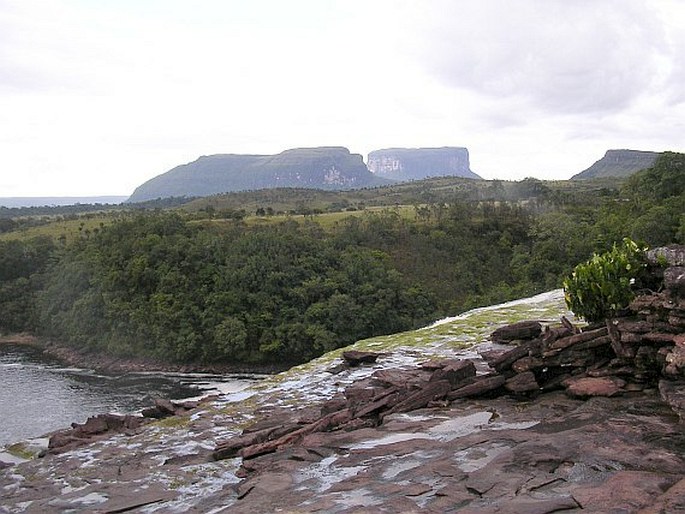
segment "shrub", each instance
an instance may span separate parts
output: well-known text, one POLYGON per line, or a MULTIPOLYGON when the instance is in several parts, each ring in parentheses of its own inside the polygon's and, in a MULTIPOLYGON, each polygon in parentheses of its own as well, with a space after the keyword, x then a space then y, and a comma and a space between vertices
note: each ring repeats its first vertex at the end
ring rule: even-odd
POLYGON ((614 245, 611 251, 600 255, 594 254, 592 258, 586 262, 576 266, 571 276, 564 280, 565 299, 568 307, 577 315, 589 322, 597 322, 613 316, 620 310, 628 306, 634 295, 634 285, 646 266, 645 254, 646 248, 640 246, 630 239, 626 238, 620 246, 614 245))

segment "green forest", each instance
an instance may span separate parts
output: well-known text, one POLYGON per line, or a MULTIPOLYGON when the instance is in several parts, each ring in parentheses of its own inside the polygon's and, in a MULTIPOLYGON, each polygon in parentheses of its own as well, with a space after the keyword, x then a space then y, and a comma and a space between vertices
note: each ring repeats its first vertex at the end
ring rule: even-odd
POLYGON ((7 215, 0 244, 0 332, 28 332, 84 350, 186 363, 296 364, 366 337, 412 329, 446 315, 454 315, 474 307, 509 300, 559 287, 576 264, 628 237, 650 246, 685 242, 685 154, 664 153, 652 167, 620 181, 547 182, 531 179, 518 182, 434 179, 406 185, 339 193, 289 190, 225 195, 159 207, 109 209, 91 231, 82 220, 77 237, 70 238, 48 233, 31 237, 30 226, 49 224, 63 215, 41 212, 39 217, 7 215))

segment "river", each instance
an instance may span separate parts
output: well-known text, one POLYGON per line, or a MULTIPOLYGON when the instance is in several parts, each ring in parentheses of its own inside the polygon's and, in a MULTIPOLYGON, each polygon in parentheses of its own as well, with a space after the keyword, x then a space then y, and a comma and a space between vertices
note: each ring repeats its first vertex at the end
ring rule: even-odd
POLYGON ((239 391, 259 378, 251 375, 219 375, 168 373, 131 373, 111 375, 84 369, 66 367, 58 361, 44 356, 40 350, 26 345, 1 344, 0 349, 0 447, 15 442, 41 436, 55 430, 69 427, 72 422, 82 423, 90 416, 107 412, 124 413, 133 413, 153 404, 154 398, 161 397, 176 400, 199 396, 213 391, 230 392, 239 391))

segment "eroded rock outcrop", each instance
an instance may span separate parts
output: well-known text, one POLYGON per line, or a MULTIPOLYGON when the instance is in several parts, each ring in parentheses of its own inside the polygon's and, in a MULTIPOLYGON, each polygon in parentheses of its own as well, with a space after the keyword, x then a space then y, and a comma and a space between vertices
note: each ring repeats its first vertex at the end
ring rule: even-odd
POLYGON ((372 151, 368 157, 368 169, 377 176, 399 181, 424 179, 428 177, 447 176, 455 176, 476 179, 481 178, 470 169, 469 154, 467 148, 455 147, 443 147, 441 148, 392 148, 372 151))
POLYGON ((144 425, 154 419, 161 419, 173 416, 181 416, 196 408, 199 403, 194 401, 174 402, 162 398, 154 400, 154 405, 143 410, 140 415, 124 415, 109 413, 90 417, 83 423, 72 423, 70 429, 60 430, 50 435, 48 445, 48 453, 62 453, 90 443, 98 439, 102 439, 117 433, 133 435, 144 425))
MULTIPOLYGON (((252 492, 265 489, 274 480, 292 492, 294 471, 308 463, 335 460, 343 447, 349 466, 369 466, 369 459, 422 453, 460 455, 462 460, 442 462, 432 457, 426 473, 448 478, 456 486, 450 490, 423 482, 404 486, 393 495, 388 489, 378 495, 393 498, 395 508, 415 508, 417 504, 406 499, 424 496, 432 509, 460 508, 459 512, 543 512, 614 509, 630 512, 644 507, 645 512, 675 512, 685 507, 682 482, 685 477, 683 414, 685 405, 685 370, 681 358, 684 341, 685 302, 677 286, 667 285, 662 291, 638 296, 624 315, 603 324, 579 328, 563 317, 560 324, 536 321, 519 322, 494 331, 495 348, 483 353, 490 371, 478 371, 473 359, 445 359, 426 362, 413 369, 382 369, 352 384, 326 402, 297 411, 287 410, 263 420, 257 429, 246 429, 242 435, 220 442, 212 455, 215 460, 242 456, 237 493, 248 513, 265 502, 252 492), (496 437, 491 430, 500 430, 494 420, 506 411, 510 422, 512 410, 523 399, 528 410, 527 421, 506 425, 496 437), (444 427, 433 418, 418 425, 398 416, 429 409, 450 413, 444 427), (475 435, 465 428, 471 420, 482 419, 481 413, 472 413, 475 405, 491 410, 475 435), (380 454, 364 443, 372 435, 388 441, 380 454), (661 455, 659 463, 644 463, 643 455, 661 455), (666 420, 675 412, 682 419, 678 428, 666 420), (621 419, 624 412, 634 417, 639 428, 621 419), (459 418, 454 409, 463 409, 460 425, 448 420, 459 418), (547 418, 543 411, 552 404, 557 410, 547 418), (665 444, 660 450, 649 446, 657 439, 665 444), (521 429, 536 426, 532 433, 521 429), (482 444, 481 453, 471 451, 482 444), (408 435, 418 429, 421 436, 408 435)), ((356 488, 376 491, 383 479, 370 473, 352 482, 356 488)), ((335 503, 312 503, 318 507, 329 508, 335 503)), ((370 364, 380 356, 364 354, 370 364)), ((421 458, 415 458, 416 466, 423 466, 421 458)))

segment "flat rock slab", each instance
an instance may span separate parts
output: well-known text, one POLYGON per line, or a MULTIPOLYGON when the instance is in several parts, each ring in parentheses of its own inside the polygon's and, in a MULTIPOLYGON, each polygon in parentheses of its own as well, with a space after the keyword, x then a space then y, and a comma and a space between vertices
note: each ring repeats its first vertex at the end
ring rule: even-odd
MULTIPOLYGON (((506 396, 488 400, 457 400, 448 407, 435 407, 390 415, 382 425, 347 432, 342 430, 307 434, 298 445, 246 461, 241 473, 239 458, 212 462, 206 442, 220 436, 214 423, 206 429, 169 431, 162 425, 148 426, 149 435, 120 436, 59 455, 52 455, 0 471, 0 512, 206 512, 240 514, 272 512, 476 512, 480 513, 623 512, 682 512, 685 505, 685 431, 678 418, 654 391, 632 396, 570 398, 560 390, 521 402, 506 396), (198 454, 189 461, 171 457, 198 454)), ((281 424, 289 421, 279 406, 271 410, 281 424)), ((262 431, 274 424, 256 423, 262 431)))
POLYGON ((564 383, 567 394, 573 397, 585 398, 598 396, 607 397, 615 396, 623 392, 623 387, 627 384, 624 380, 614 377, 584 377, 582 378, 573 378, 567 379, 564 383))
POLYGON ((342 356, 346 364, 352 367, 358 366, 364 364, 368 364, 375 363, 378 358, 381 354, 374 352, 367 352, 352 350, 343 352, 342 356))
POLYGON ((237 490, 251 489, 224 512, 271 512, 278 509, 295 512, 471 512, 476 513, 628 512, 679 512, 680 505, 685 505, 685 435, 674 414, 655 396, 595 398, 585 401, 570 398, 560 391, 523 403, 507 398, 476 402, 463 400, 446 409, 427 409, 391 416, 386 425, 350 432, 317 433, 310 443, 336 450, 318 460, 292 460, 293 450, 271 455, 265 471, 246 480, 237 490), (257 486, 267 491, 272 483, 275 493, 257 492, 257 486), (672 510, 652 510, 667 506, 672 510))

